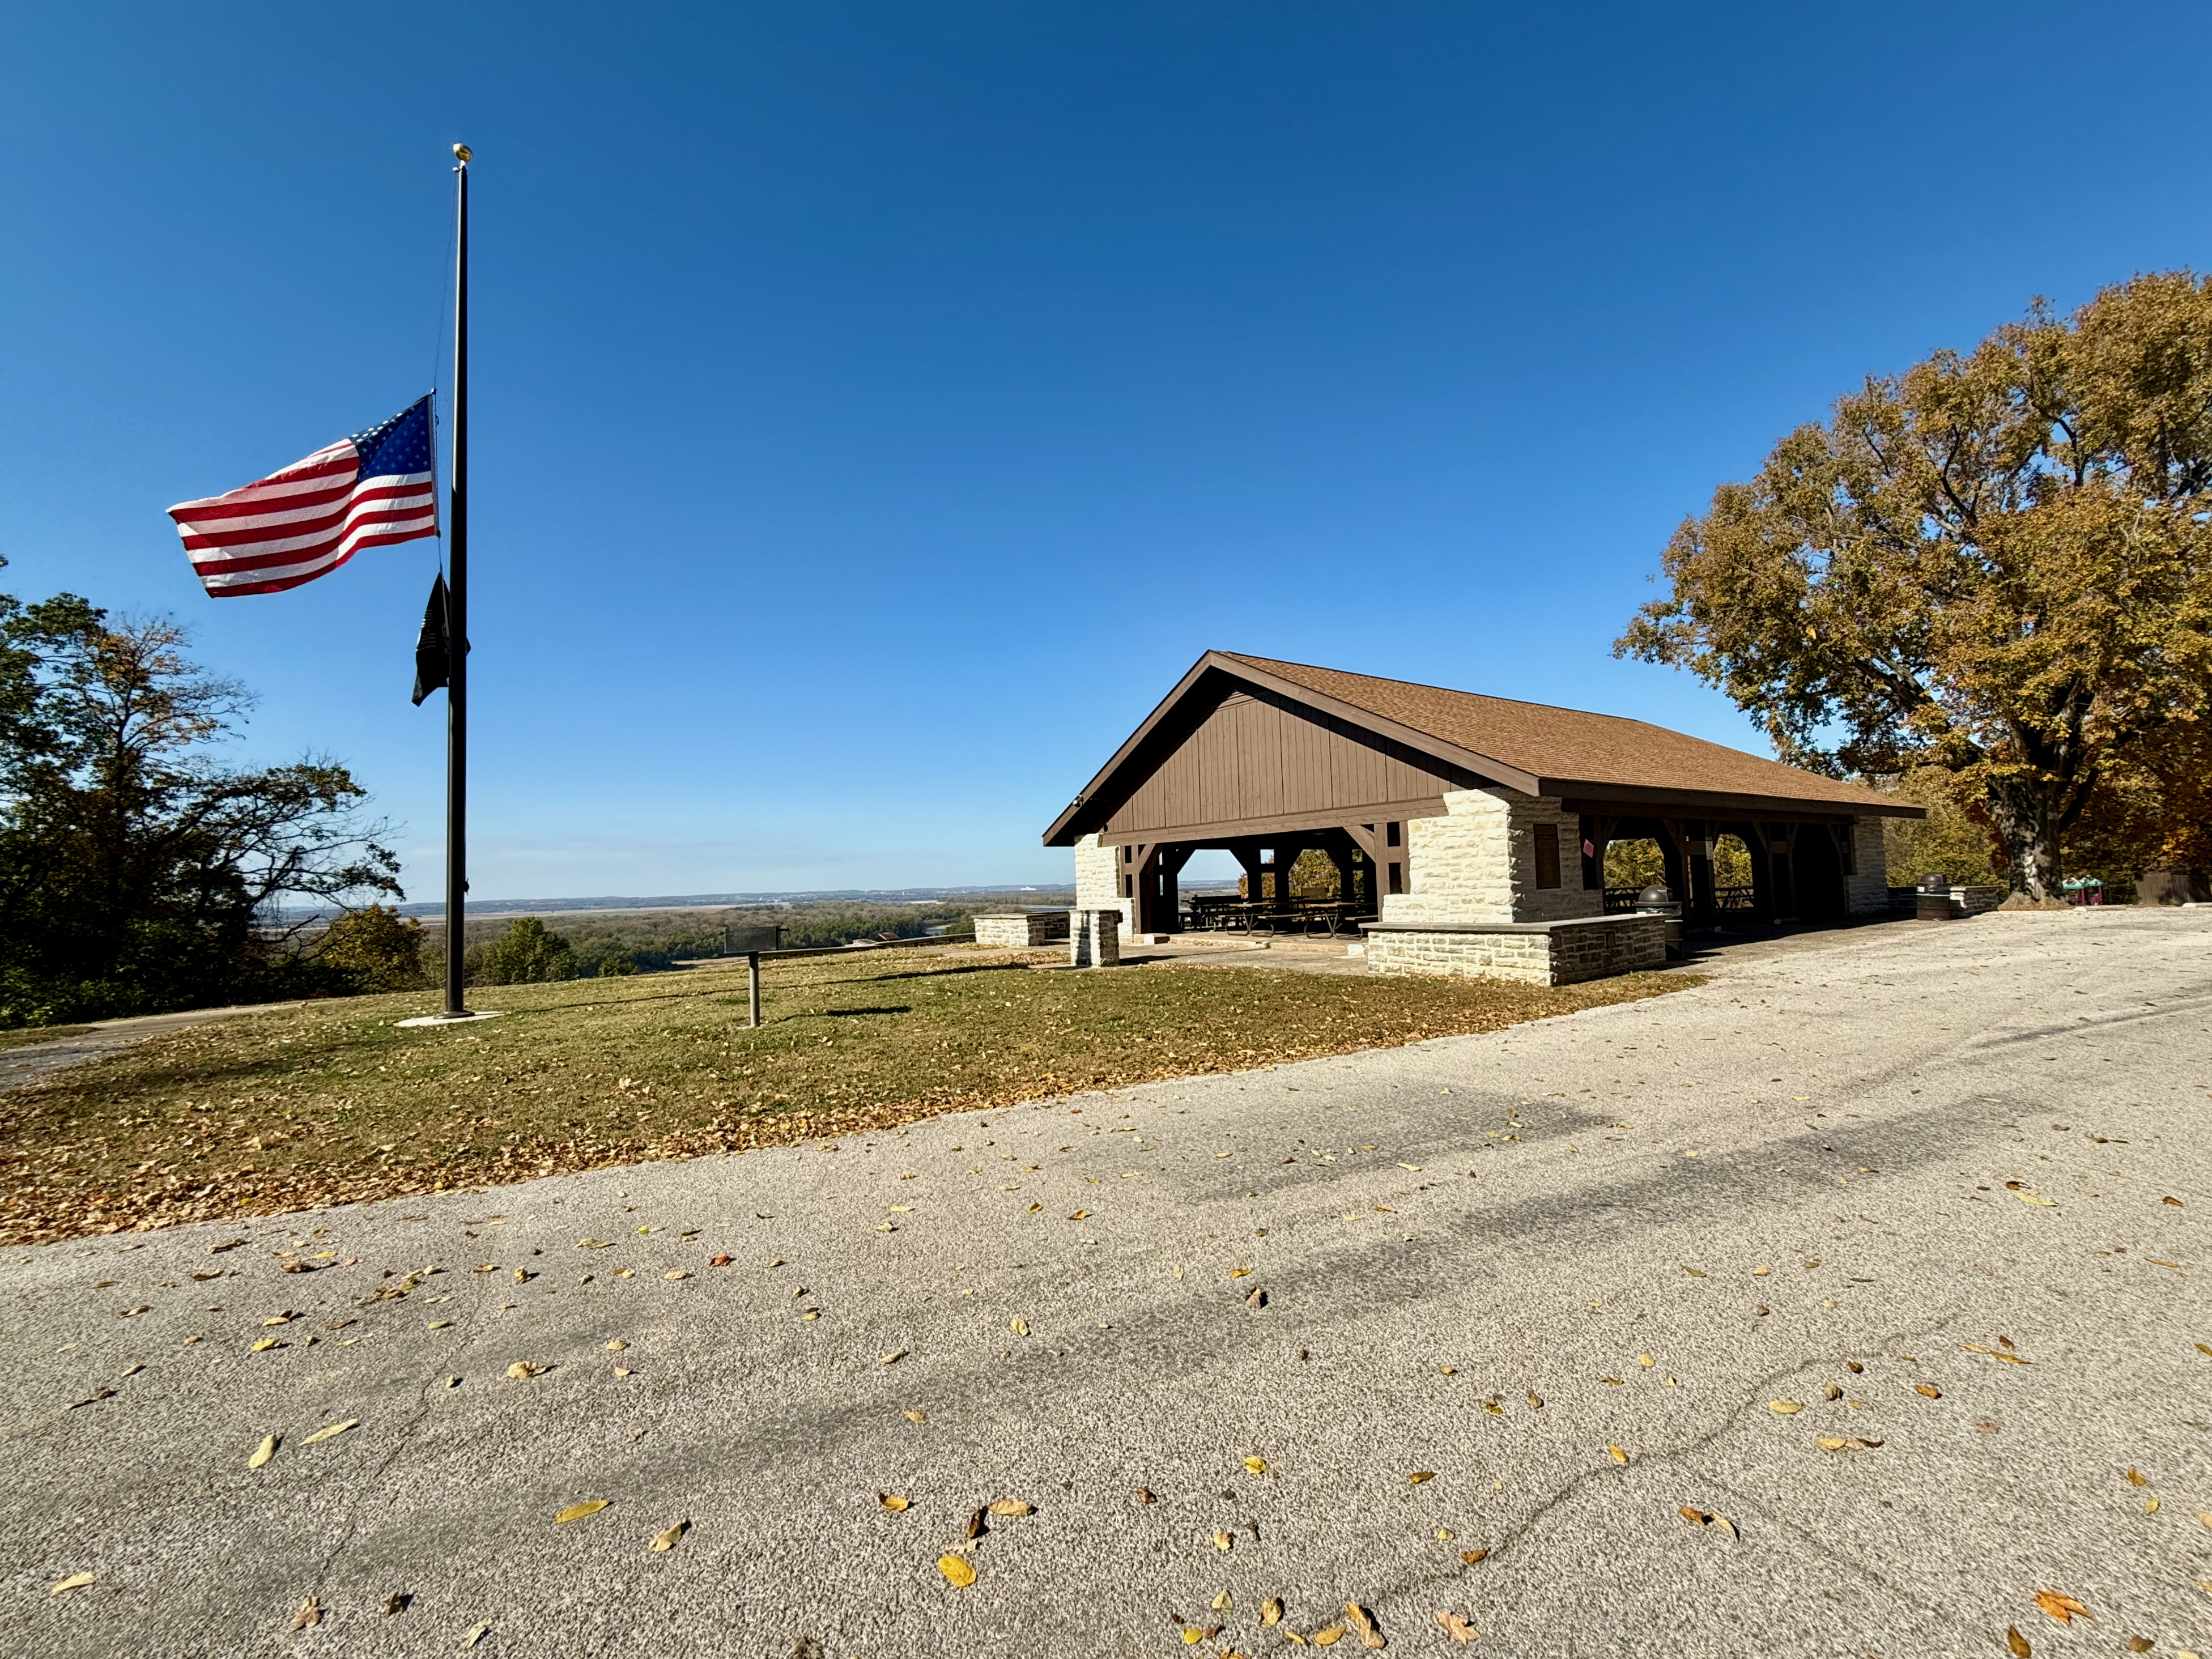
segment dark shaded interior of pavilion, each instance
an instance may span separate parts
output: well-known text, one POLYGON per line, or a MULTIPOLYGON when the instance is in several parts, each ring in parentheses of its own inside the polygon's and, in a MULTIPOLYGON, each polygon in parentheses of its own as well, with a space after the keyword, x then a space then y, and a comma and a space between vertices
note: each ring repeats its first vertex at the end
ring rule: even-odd
MULTIPOLYGON (((1198 841, 1127 844, 1119 848, 1121 896, 1133 901, 1135 933, 1175 933, 1194 926, 1340 927, 1377 916, 1383 896, 1407 890, 1407 825, 1401 821, 1285 830, 1198 841), (1226 851, 1244 872, 1243 893, 1234 900, 1182 896, 1181 876, 1190 858, 1201 850, 1226 851), (1290 891, 1289 874, 1303 854, 1319 853, 1337 872, 1336 899, 1300 902, 1290 891)), ((1638 888, 1605 885, 1606 850, 1612 843, 1649 840, 1657 847, 1669 903, 1680 904, 1685 927, 1703 930, 1735 922, 1839 922, 1846 915, 1852 848, 1849 822, 1806 817, 1744 820, 1583 813, 1579 886, 1601 893, 1606 913, 1632 911, 1646 902, 1638 888), (1716 877, 1714 851, 1721 837, 1733 836, 1748 854, 1750 884, 1723 884, 1716 877)), ((1571 855, 1547 870, 1540 857, 1534 877, 1540 888, 1577 882, 1571 855)))

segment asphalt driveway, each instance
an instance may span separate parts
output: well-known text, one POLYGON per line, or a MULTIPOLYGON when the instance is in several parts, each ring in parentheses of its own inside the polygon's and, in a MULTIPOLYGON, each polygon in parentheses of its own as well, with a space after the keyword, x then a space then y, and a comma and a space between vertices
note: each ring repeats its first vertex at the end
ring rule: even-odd
POLYGON ((1725 965, 1705 988, 1478 1036, 942 1120, 871 1138, 13 1253, 0 1262, 0 1333, 15 1382, 0 1411, 0 1583, 18 1652, 44 1655, 735 1655, 797 1659, 1275 1653, 1300 1644, 1473 1655, 2003 1655, 2009 1628, 2038 1655, 2212 1652, 2212 913, 2112 911, 1872 931, 1725 965))

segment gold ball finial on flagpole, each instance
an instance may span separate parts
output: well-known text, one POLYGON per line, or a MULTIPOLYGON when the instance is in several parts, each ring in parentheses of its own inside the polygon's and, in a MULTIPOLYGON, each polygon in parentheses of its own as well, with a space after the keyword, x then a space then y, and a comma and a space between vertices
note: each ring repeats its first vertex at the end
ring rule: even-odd
POLYGON ((453 152, 458 161, 465 164, 472 160, 472 154, 469 147, 463 143, 457 143, 453 146, 453 152))

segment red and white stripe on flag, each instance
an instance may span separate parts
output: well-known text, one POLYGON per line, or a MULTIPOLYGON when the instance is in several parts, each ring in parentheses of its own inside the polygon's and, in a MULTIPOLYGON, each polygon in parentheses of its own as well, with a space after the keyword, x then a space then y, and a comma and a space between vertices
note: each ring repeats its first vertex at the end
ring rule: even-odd
POLYGON ((438 534, 434 471, 431 467, 428 398, 376 428, 331 445, 269 477, 216 497, 181 503, 168 509, 199 579, 211 598, 277 592, 301 585, 339 567, 362 548, 396 544, 438 534))

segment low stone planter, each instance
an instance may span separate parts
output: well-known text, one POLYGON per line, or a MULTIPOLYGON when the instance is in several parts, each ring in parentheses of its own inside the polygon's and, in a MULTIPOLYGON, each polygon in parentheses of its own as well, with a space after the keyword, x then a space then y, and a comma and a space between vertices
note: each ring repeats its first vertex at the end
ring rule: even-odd
POLYGON ((1545 985, 1564 985, 1664 965, 1667 959, 1667 920, 1658 914, 1634 914, 1545 922, 1436 922, 1363 924, 1369 972, 1383 975, 1484 977, 1545 985))
POLYGON ((975 916, 975 942, 980 945, 1023 949, 1066 942, 1070 935, 1069 913, 1065 908, 982 914, 975 916))

